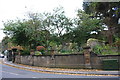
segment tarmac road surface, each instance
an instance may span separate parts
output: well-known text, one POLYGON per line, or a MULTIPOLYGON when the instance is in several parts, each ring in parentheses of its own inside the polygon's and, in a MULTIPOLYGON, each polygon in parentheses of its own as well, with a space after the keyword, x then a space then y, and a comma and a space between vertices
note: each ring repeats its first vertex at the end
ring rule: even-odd
POLYGON ((118 76, 89 76, 75 75, 60 74, 48 73, 44 73, 29 71, 20 69, 12 67, 2 64, 0 64, 1 66, 0 74, 2 74, 1 77, 2 75, 2 80, 28 80, 26 79, 31 80, 119 80, 118 76))

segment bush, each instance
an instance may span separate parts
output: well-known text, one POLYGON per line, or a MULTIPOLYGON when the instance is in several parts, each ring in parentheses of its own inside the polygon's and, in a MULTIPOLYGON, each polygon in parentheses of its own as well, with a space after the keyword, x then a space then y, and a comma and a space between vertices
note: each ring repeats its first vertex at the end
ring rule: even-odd
POLYGON ((94 52, 98 54, 102 54, 102 52, 103 48, 99 45, 97 45, 93 47, 93 52, 94 52))
POLYGON ((114 44, 116 47, 120 47, 120 38, 116 38, 116 40, 114 44))
POLYGON ((28 50, 24 50, 20 53, 23 53, 20 55, 30 55, 30 51, 28 50))
POLYGON ((116 51, 116 47, 113 47, 108 45, 100 46, 102 45, 97 45, 93 47, 93 52, 94 52, 98 54, 107 55, 109 54, 113 55, 117 55, 120 54, 116 51))
POLYGON ((38 46, 37 45, 36 50, 42 53, 42 55, 45 51, 45 48, 42 46, 38 46))
POLYGON ((39 51, 35 51, 35 55, 41 55, 43 54, 39 51))

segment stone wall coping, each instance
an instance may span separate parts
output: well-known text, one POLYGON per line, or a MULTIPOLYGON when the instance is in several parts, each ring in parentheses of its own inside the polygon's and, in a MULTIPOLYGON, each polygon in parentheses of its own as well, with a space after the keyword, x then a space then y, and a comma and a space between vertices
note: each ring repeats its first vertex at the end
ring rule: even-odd
POLYGON ((120 55, 98 55, 98 57, 104 57, 115 56, 120 56, 120 55))
MULTIPOLYGON (((83 54, 54 54, 54 56, 64 56, 77 55, 85 55, 83 54)), ((120 56, 120 55, 99 55, 95 54, 96 56, 101 57, 107 57, 112 56, 110 57, 115 56, 120 56)), ((19 55, 22 56, 53 56, 51 55, 19 55)))
MULTIPOLYGON (((64 56, 77 55, 85 55, 83 54, 54 54, 54 56, 64 56)), ((22 56, 53 56, 51 55, 19 55, 22 56)))

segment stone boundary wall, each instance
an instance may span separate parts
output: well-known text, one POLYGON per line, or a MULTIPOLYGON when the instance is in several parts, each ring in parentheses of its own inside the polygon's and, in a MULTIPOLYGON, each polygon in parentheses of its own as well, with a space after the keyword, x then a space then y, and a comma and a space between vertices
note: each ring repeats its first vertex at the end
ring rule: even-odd
MULTIPOLYGON (((55 67, 70 68, 85 68, 85 61, 84 54, 66 54, 62 55, 52 55, 54 56, 48 55, 32 56, 31 55, 27 56, 23 56, 17 55, 15 59, 15 63, 23 64, 28 65, 34 66, 47 67, 55 67)), ((118 59, 120 64, 120 55, 111 55, 103 56, 99 56, 95 54, 91 54, 90 57, 91 55, 90 61, 91 65, 90 63, 92 69, 102 69, 102 60, 105 59, 118 59)))
MULTIPOLYGON (((97 55, 97 56, 91 56, 91 67, 96 69, 102 69, 102 65, 103 65, 102 62, 104 59, 117 59, 119 64, 120 65, 120 55, 97 55)), ((120 67, 120 66, 119 67, 120 67)))

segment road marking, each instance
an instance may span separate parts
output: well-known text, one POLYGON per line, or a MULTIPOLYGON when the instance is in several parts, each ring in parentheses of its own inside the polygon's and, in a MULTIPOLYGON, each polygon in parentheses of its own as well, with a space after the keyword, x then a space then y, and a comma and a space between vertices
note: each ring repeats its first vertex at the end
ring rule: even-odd
POLYGON ((31 77, 34 78, 38 78, 36 77, 31 77))
MULTIPOLYGON (((22 74, 12 73, 12 72, 0 71, 1 72, 2 72, 14 75, 20 75, 22 74)), ((31 77, 34 78, 39 78, 37 77, 31 77)))
POLYGON ((15 75, 20 75, 15 73, 10 72, 2 71, 2 72, 15 75))

